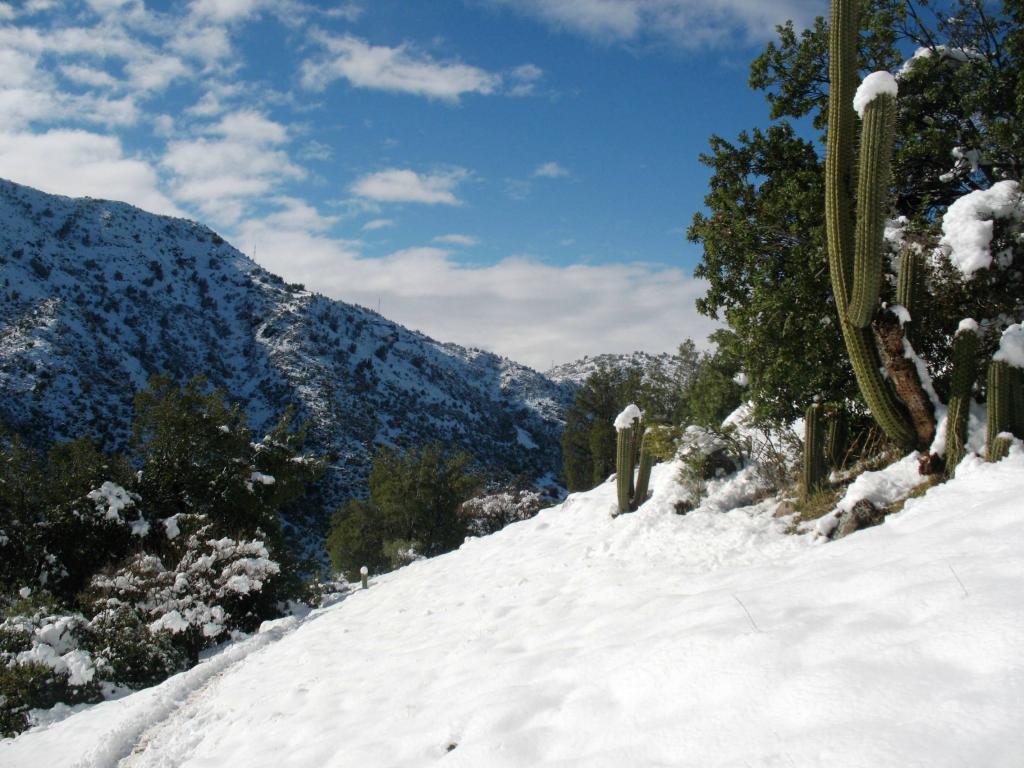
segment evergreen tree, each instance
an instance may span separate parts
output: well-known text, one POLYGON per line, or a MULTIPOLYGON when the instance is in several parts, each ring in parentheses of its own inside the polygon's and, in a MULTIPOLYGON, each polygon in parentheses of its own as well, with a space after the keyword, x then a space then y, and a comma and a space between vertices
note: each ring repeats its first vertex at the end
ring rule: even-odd
POLYGON ((480 482, 470 468, 472 458, 464 453, 448 453, 438 443, 403 451, 382 447, 375 455, 369 479, 369 500, 350 500, 334 515, 326 544, 328 553, 335 568, 351 580, 356 580, 360 568, 364 565, 376 572, 389 569, 396 564, 390 555, 397 551, 395 542, 400 542, 402 550, 429 557, 456 549, 467 535, 466 523, 458 515, 460 505, 471 495, 480 482))

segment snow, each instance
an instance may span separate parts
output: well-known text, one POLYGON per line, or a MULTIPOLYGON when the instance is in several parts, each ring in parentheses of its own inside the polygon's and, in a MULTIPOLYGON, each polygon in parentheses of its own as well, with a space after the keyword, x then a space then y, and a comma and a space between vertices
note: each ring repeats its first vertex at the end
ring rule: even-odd
POLYGON ((990 267, 992 262, 990 247, 994 230, 993 218, 1024 219, 1024 207, 1018 182, 1008 180, 995 183, 988 190, 975 190, 959 198, 950 205, 943 218, 940 245, 948 249, 949 258, 966 279, 971 279, 978 270, 990 267))
POLYGON ((636 405, 631 403, 625 407, 621 413, 614 419, 614 426, 616 431, 620 431, 631 428, 635 421, 642 419, 643 415, 641 410, 636 405))
POLYGON ((960 321, 955 335, 958 335, 962 332, 972 332, 979 335, 980 328, 979 323, 972 318, 965 318, 960 321))
POLYGON ((896 78, 890 73, 886 71, 876 71, 866 76, 858 87, 853 100, 853 106, 858 115, 863 119, 865 107, 875 99, 883 95, 889 95, 895 98, 898 93, 898 86, 896 78))
MULTIPOLYGON (((655 466, 651 499, 632 514, 614 517, 615 485, 605 484, 488 537, 470 539, 457 551, 386 574, 337 605, 278 623, 156 687, 70 714, 67 718, 0 743, 0 763, 7 768, 194 766, 396 767, 434 764, 475 767, 832 766, 1016 767, 1024 747, 1019 715, 1024 689, 1024 609, 1019 598, 1024 571, 1024 522, 1018 509, 1024 484, 1024 452, 1017 444, 998 465, 967 456, 954 479, 909 502, 883 525, 830 544, 811 534, 793 535, 788 520, 774 518, 776 500, 735 508, 752 483, 749 472, 709 484, 708 501, 683 517, 672 512, 681 495, 678 462, 655 466)), ((852 485, 849 494, 882 502, 919 483, 913 455, 852 485)))
POLYGON ((106 481, 100 487, 88 493, 86 497, 96 503, 97 511, 103 513, 106 518, 120 522, 123 520, 121 513, 126 509, 134 505, 134 501, 128 491, 116 483, 106 481))
POLYGON ((999 348, 993 355, 993 360, 1004 361, 1015 367, 1024 369, 1024 324, 1016 323, 1008 327, 1004 330, 1000 340, 999 348))
POLYGON ((180 529, 178 523, 178 516, 177 514, 162 520, 166 535, 169 540, 173 540, 180 535, 180 529))
POLYGON ((896 316, 900 323, 901 327, 911 322, 911 315, 909 311, 904 305, 895 304, 888 307, 891 312, 896 316))

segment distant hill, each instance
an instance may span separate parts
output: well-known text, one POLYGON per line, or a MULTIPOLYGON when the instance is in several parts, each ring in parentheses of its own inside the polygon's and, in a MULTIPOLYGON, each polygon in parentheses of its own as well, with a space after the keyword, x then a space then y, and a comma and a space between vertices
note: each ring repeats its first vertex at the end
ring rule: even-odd
POLYGON ((495 354, 436 341, 363 308, 319 296, 265 271, 207 227, 190 221, 154 215, 123 203, 55 196, 0 179, 0 419, 38 443, 93 434, 109 449, 126 444, 134 394, 157 372, 183 381, 201 373, 245 408, 252 426, 260 431, 290 404, 311 423, 314 448, 337 453, 332 484, 335 497, 361 494, 374 444, 416 444, 435 439, 467 450, 493 475, 537 478, 558 474, 561 419, 573 388, 495 354))
POLYGON ((654 374, 664 380, 676 380, 679 376, 679 368, 682 362, 678 356, 668 353, 653 354, 639 351, 626 354, 604 354, 584 357, 575 361, 555 366, 546 371, 544 375, 553 381, 575 387, 580 385, 593 373, 600 368, 619 369, 638 368, 648 376, 654 374))

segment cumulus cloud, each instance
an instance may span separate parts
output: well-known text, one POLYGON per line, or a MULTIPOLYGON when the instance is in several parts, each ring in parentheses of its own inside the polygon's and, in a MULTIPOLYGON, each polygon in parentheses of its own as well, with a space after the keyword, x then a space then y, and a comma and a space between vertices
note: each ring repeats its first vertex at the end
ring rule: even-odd
POLYGON ((53 193, 125 201, 155 213, 183 216, 183 212, 161 192, 157 173, 147 162, 126 155, 120 142, 117 138, 80 130, 51 130, 41 134, 18 133, 0 133, 0 177, 53 193))
POLYGON ((533 171, 533 176, 537 177, 553 179, 566 177, 570 175, 569 171, 558 163, 554 161, 550 161, 542 164, 533 171))
POLYGON ((301 230, 270 226, 258 221, 246 221, 240 228, 240 244, 249 253, 255 244, 260 264, 288 279, 335 298, 375 308, 379 299, 385 316, 442 340, 489 349, 541 369, 590 354, 633 351, 639 347, 654 352, 674 350, 685 336, 701 341, 718 326, 695 312, 694 301, 707 287, 679 269, 643 264, 584 265, 556 266, 525 257, 510 257, 490 266, 469 266, 458 263, 447 248, 429 247, 404 249, 381 258, 366 258, 351 244, 301 230), (621 302, 621 295, 630 295, 630 302, 621 302))
POLYGON ((390 219, 379 218, 368 221, 361 226, 364 231, 373 231, 394 226, 395 222, 390 219))
POLYGON ((282 180, 303 178, 306 171, 292 163, 286 151, 280 147, 289 139, 285 127, 254 111, 243 110, 226 115, 217 123, 208 127, 206 136, 170 142, 160 165, 172 173, 172 188, 176 198, 195 207, 220 226, 232 225, 244 215, 255 198, 272 193, 282 180))
POLYGON ((460 205, 461 201, 455 196, 455 188, 469 175, 465 168, 430 174, 420 174, 412 170, 392 168, 370 174, 356 181, 350 190, 359 197, 379 202, 410 202, 430 204, 460 205))
POLYGON ((407 44, 392 47, 372 44, 350 35, 337 37, 320 33, 314 38, 325 50, 325 55, 304 62, 302 68, 302 83, 309 90, 321 90, 335 80, 343 78, 355 87, 411 94, 455 102, 463 95, 471 93, 488 94, 495 92, 502 82, 500 76, 457 61, 437 61, 425 53, 417 52, 407 44))
POLYGON ((819 0, 781 0, 774 2, 759 0, 562 0, 556 3, 545 0, 481 0, 489 5, 500 6, 534 17, 556 28, 605 42, 634 41, 646 38, 666 39, 681 47, 694 48, 726 44, 738 36, 746 41, 763 40, 773 35, 775 25, 790 19, 801 25, 809 24, 816 15, 827 13, 827 5, 819 0))

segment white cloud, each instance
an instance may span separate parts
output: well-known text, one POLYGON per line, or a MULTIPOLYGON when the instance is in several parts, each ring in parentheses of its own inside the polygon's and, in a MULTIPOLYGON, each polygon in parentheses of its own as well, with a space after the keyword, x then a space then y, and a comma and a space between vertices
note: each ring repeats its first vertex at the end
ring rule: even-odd
POLYGON ((62 65, 60 69, 62 74, 68 79, 78 84, 92 87, 109 89, 116 88, 119 84, 118 80, 106 71, 82 65, 62 65))
POLYGON ((147 162, 126 156, 118 138, 79 130, 53 130, 39 134, 15 133, 0 133, 0 176, 48 192, 76 196, 87 196, 125 201, 153 212, 181 216, 182 211, 160 191, 159 179, 154 169, 147 162))
POLYGON ((480 243, 479 238, 464 234, 455 233, 434 237, 433 241, 439 243, 464 247, 471 247, 480 243))
POLYGON ((262 222, 269 227, 320 233, 333 226, 339 219, 335 216, 323 216, 315 208, 304 201, 297 198, 286 196, 278 196, 271 199, 271 202, 279 206, 278 210, 263 218, 262 222))
POLYGON ((190 6, 191 11, 194 15, 218 22, 231 22, 243 20, 255 14, 263 3, 259 0, 193 0, 190 6))
POLYGON ((231 56, 233 51, 227 29, 225 27, 207 23, 187 23, 174 37, 169 44, 170 49, 186 57, 201 62, 207 66, 211 66, 218 62, 231 56))
POLYGON ((482 0, 489 4, 507 7, 517 12, 535 17, 554 27, 600 41, 633 41, 645 38, 666 39, 681 47, 694 48, 727 44, 737 36, 746 41, 760 41, 774 36, 774 25, 791 18, 799 25, 808 25, 816 15, 827 13, 827 5, 820 0, 782 0, 775 2, 760 0, 561 0, 555 3, 548 0, 482 0))
POLYGON ((501 82, 500 76, 476 67, 456 62, 438 62, 428 55, 414 51, 404 44, 396 47, 376 46, 352 36, 334 37, 319 33, 315 38, 326 50, 326 56, 304 62, 302 68, 302 82, 305 87, 314 90, 321 90, 334 80, 344 78, 355 87, 411 94, 455 102, 463 95, 469 93, 491 94, 497 90, 501 82))
POLYGON ((543 78, 544 73, 541 68, 531 63, 527 63, 512 69, 508 76, 510 83, 507 94, 514 97, 525 97, 533 94, 537 83, 543 78))
POLYGON ((364 176, 352 185, 351 190, 357 196, 380 202, 412 202, 430 204, 460 205, 461 201, 456 196, 454 191, 460 182, 467 177, 468 172, 462 169, 430 174, 419 174, 409 169, 388 169, 364 176))
POLYGON ((378 219, 374 219, 367 222, 362 225, 362 229, 365 231, 373 231, 394 226, 395 224, 394 220, 379 218, 378 219))
POLYGON ((554 161, 550 161, 542 164, 533 171, 533 176, 553 179, 566 177, 570 175, 569 171, 558 163, 554 161))
POLYGON ((701 341, 718 326, 695 313, 694 300, 706 290, 706 284, 685 274, 681 269, 641 264, 555 266, 515 256, 489 266, 477 267, 459 264, 447 249, 426 247, 401 250, 383 258, 364 258, 350 244, 306 232, 249 221, 240 226, 241 244, 248 253, 256 243, 259 262, 270 270, 334 298, 375 307, 379 297, 384 315, 409 327, 419 329, 440 340, 490 349, 540 369, 587 355, 643 349, 653 352, 673 351, 685 336, 701 341))
POLYGON ((305 174, 304 170, 292 163, 287 153, 279 146, 288 140, 285 127, 253 111, 242 110, 225 116, 217 123, 208 127, 207 132, 218 138, 203 137, 170 142, 161 162, 162 166, 173 173, 172 188, 176 198, 192 205, 220 225, 232 225, 242 217, 255 198, 272 193, 283 179, 301 179, 305 174))
POLYGON ((0 2, 0 21, 8 21, 15 18, 15 12, 12 6, 6 2, 0 2))
POLYGON ((325 11, 325 15, 331 18, 340 18, 351 23, 358 21, 365 11, 362 5, 354 2, 348 2, 331 9, 325 11))
POLYGON ((269 119, 254 110, 241 110, 224 116, 215 126, 210 127, 210 132, 232 139, 253 144, 279 144, 288 140, 287 131, 284 126, 269 119))

